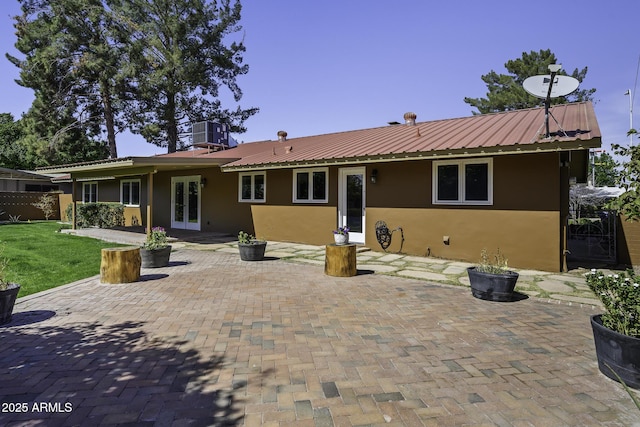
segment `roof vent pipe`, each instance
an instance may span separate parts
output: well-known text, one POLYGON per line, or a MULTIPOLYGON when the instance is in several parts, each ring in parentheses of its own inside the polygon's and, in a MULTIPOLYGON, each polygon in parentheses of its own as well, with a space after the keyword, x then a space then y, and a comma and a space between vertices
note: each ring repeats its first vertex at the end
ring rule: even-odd
POLYGON ((411 112, 406 112, 403 117, 405 121, 405 124, 410 125, 415 125, 417 116, 415 113, 411 112))
POLYGON ((278 139, 281 143, 282 142, 286 141, 287 135, 287 133, 288 132, 280 130, 282 131, 278 131, 277 136, 278 134, 278 139))

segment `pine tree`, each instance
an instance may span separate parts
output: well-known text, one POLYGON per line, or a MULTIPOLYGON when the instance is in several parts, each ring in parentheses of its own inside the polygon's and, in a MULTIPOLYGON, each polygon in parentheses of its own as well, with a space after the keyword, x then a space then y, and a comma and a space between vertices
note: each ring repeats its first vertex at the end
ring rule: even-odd
MULTIPOLYGON (((235 78, 248 72, 248 66, 243 61, 244 44, 238 37, 241 6, 239 1, 173 0, 20 0, 23 14, 14 18, 18 39, 15 47, 26 57, 22 60, 7 54, 8 59, 21 69, 18 84, 34 89, 36 98, 28 114, 33 121, 26 129, 25 143, 34 145, 29 152, 49 152, 48 162, 53 158, 73 158, 73 155, 60 155, 66 150, 78 156, 100 156, 100 144, 107 146, 109 157, 117 157, 116 134, 124 128, 143 135, 148 142, 167 147, 169 153, 179 149, 179 137, 193 121, 213 120, 230 125, 231 132, 244 132, 244 120, 257 112, 257 108, 229 110, 223 107, 220 97, 226 89, 236 103, 243 97, 235 78), (87 149, 82 151, 68 145, 72 132, 74 140, 80 139, 87 149), (103 131, 107 136, 106 145, 98 141, 103 131), (60 156, 52 156, 52 150, 60 156)), ((73 161, 89 160, 79 157, 73 161)))
MULTIPOLYGON (((505 67, 510 74, 499 74, 492 70, 487 74, 481 77, 486 84, 488 90, 486 98, 473 98, 465 97, 464 102, 478 109, 472 114, 484 114, 543 106, 544 99, 536 98, 525 91, 522 84, 526 78, 537 75, 549 74, 548 65, 558 63, 555 55, 549 50, 541 50, 537 52, 533 51, 529 53, 523 52, 521 58, 507 61, 505 67)), ((551 99, 551 105, 592 100, 596 89, 579 89, 571 94, 551 99)), ((586 76, 588 68, 584 66, 582 70, 575 69, 570 76, 582 82, 586 76)), ((564 70, 560 70, 559 75, 568 75, 564 70)))
POLYGON ((189 123, 202 120, 211 120, 228 124, 233 132, 245 132, 244 121, 257 112, 257 108, 242 109, 238 106, 235 110, 224 109, 220 100, 221 90, 228 90, 236 103, 242 98, 242 92, 236 81, 236 77, 248 73, 248 65, 244 64, 242 54, 246 51, 242 40, 233 40, 235 34, 240 31, 241 4, 238 0, 232 4, 230 0, 211 2, 203 0, 114 0, 109 2, 114 15, 130 18, 120 20, 118 28, 123 42, 129 39, 126 49, 126 66, 122 71, 129 88, 126 116, 133 131, 142 135, 150 142, 160 146, 167 146, 168 152, 173 152, 180 148, 179 136, 189 129, 189 123))
MULTIPOLYGON (((108 15, 100 0, 58 0, 54 2, 21 0, 23 14, 14 18, 17 37, 16 48, 26 56, 22 60, 7 54, 8 59, 20 69, 20 78, 16 83, 34 90, 36 97, 30 111, 32 117, 45 120, 34 127, 37 138, 58 138, 48 141, 51 147, 57 145, 58 151, 64 151, 66 146, 60 145, 61 137, 73 129, 79 129, 84 139, 99 138, 103 123, 106 130, 110 155, 116 158, 115 124, 111 86, 117 73, 117 51, 110 45, 108 35, 108 15)), ((88 160, 80 157, 75 161, 88 160)), ((93 145, 100 144, 94 140, 93 145)))

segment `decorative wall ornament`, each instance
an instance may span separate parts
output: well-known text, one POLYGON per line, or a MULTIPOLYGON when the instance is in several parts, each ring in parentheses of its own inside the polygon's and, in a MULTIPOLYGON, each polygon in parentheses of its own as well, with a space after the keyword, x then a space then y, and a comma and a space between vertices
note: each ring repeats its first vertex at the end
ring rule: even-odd
POLYGON ((375 223, 376 236, 377 240, 381 246, 384 251, 387 252, 387 249, 391 244, 393 232, 400 231, 401 240, 400 247, 397 253, 401 253, 403 248, 404 240, 404 235, 402 227, 398 227, 390 231, 385 221, 380 220, 375 223))

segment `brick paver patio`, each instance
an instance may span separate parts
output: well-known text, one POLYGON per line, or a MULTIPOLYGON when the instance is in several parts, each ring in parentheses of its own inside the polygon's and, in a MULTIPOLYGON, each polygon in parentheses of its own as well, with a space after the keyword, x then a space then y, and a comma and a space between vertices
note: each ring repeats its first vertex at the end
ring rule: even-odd
POLYGON ((587 307, 546 302, 531 298, 511 303, 493 303, 474 299, 467 288, 437 285, 414 279, 365 273, 348 279, 325 276, 321 267, 270 260, 255 263, 241 262, 236 254, 181 249, 173 253, 170 267, 143 271, 141 282, 106 286, 93 278, 19 300, 12 323, 0 328, 0 425, 158 425, 340 426, 363 425, 451 426, 466 425, 532 426, 640 426, 640 413, 620 385, 598 373, 589 316, 596 313, 587 307))

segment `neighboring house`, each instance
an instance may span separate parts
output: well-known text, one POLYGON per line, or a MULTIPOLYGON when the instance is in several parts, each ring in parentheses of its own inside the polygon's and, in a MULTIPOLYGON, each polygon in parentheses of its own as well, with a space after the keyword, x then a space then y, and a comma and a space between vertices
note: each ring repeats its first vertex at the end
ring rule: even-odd
POLYGON ((56 191, 60 189, 59 185, 52 183, 51 177, 37 173, 0 167, 0 192, 41 192, 56 191))
POLYGON ((284 131, 278 132, 278 140, 250 143, 223 150, 204 148, 151 157, 133 157, 48 168, 47 173, 69 173, 74 183, 74 199, 80 202, 119 201, 133 208, 143 225, 234 233, 244 229, 264 239, 321 245, 332 241, 332 230, 345 224, 351 228, 350 239, 381 252, 375 229, 377 221, 384 221, 391 230, 401 227, 404 237, 394 232, 388 252, 401 250, 405 253, 476 262, 482 249, 500 250, 514 267, 558 271, 565 268, 566 231, 569 208, 569 181, 587 182, 588 150, 601 146, 601 135, 591 102, 553 106, 549 138, 544 135, 545 116, 543 108, 416 123, 416 114, 405 113, 405 124, 290 139, 284 131))
POLYGON ((53 183, 51 177, 43 174, 20 170, 9 169, 0 167, 0 221, 5 221, 13 218, 23 220, 39 220, 45 218, 44 213, 32 205, 40 199, 43 193, 47 193, 51 191, 63 191, 65 186, 57 183, 53 183))

